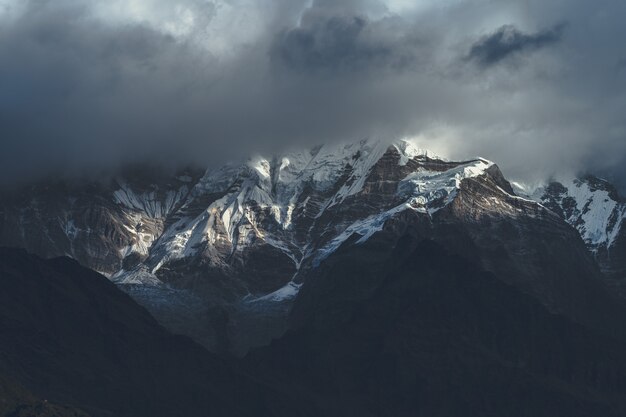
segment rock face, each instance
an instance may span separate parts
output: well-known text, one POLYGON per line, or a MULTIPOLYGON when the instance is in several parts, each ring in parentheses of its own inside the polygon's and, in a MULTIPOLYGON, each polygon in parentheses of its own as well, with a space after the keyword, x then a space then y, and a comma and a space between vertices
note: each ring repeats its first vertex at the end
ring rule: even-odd
POLYGON ((532 200, 516 196, 496 165, 483 159, 455 162, 440 160, 403 141, 392 144, 366 140, 356 143, 327 146, 266 158, 258 157, 199 173, 188 172, 167 178, 136 172, 124 175, 107 185, 70 186, 62 185, 22 189, 1 200, 0 244, 24 247, 43 256, 69 255, 90 268, 106 273, 171 330, 191 336, 215 352, 245 353, 251 346, 265 345, 288 329, 287 315, 303 284, 339 248, 363 244, 396 217, 412 213, 430 228, 430 235, 445 242, 448 249, 477 257, 483 268, 534 294, 551 309, 587 317, 588 304, 581 292, 568 290, 574 281, 582 287, 590 280, 599 280, 600 274, 576 231, 555 214, 532 200))
POLYGON ((145 258, 151 245, 163 231, 166 220, 177 208, 187 196, 198 174, 191 172, 183 172, 173 177, 163 178, 158 172, 130 170, 120 177, 105 183, 94 183, 50 182, 4 191, 0 205, 0 244, 25 248, 44 257, 69 256, 90 268, 109 276, 126 267, 130 267, 145 258))
POLYGON ((552 182, 534 192, 532 197, 556 213, 577 229, 591 252, 594 256, 615 292, 626 298, 626 227, 623 227, 626 222, 626 203, 613 186, 606 181, 593 176, 584 177, 558 182, 552 182))

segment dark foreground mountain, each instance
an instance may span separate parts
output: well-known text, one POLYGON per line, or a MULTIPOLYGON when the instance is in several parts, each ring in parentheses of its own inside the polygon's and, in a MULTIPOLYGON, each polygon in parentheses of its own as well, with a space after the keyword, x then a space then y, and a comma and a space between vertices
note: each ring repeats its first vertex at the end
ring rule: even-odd
MULTIPOLYGON (((0 372, 54 405, 68 415, 114 416, 322 416, 531 416, 618 417, 626 413, 626 344, 623 336, 610 330, 622 327, 626 315, 616 306, 604 325, 582 324, 564 314, 551 312, 542 302, 426 236, 414 213, 404 213, 363 245, 345 246, 332 255, 315 276, 307 278, 293 310, 290 331, 267 347, 254 351, 241 361, 222 361, 188 339, 168 334, 138 305, 106 279, 68 259, 42 260, 18 250, 0 249, 1 304, 0 372)), ((31 399, 12 408, 31 412, 31 399)), ((34 405, 52 407, 41 400, 34 405)))
MULTIPOLYGON (((555 314, 531 296, 515 288, 473 262, 448 250, 440 243, 424 237, 423 231, 415 227, 415 219, 396 220, 365 244, 336 252, 325 268, 313 279, 307 280, 294 307, 292 330, 268 347, 252 353, 246 360, 260 375, 282 385, 284 390, 307 392, 322 416, 381 416, 468 417, 505 416, 544 417, 626 416, 626 345, 623 337, 578 323, 561 314, 555 314)), ((606 317, 615 328, 623 327, 624 314, 606 317)))
MULTIPOLYGON (((93 416, 168 416, 263 416, 268 414, 262 399, 266 391, 189 339, 169 334, 141 307, 104 277, 66 258, 44 261, 21 250, 0 248, 0 375, 15 383, 5 385, 10 398, 17 402, 5 415, 47 415, 43 414, 23 414, 37 409, 35 398, 65 405, 62 409, 81 409, 93 416), (31 394, 21 394, 15 387, 21 386, 31 394)), ((73 415, 59 413, 51 415, 73 415)))

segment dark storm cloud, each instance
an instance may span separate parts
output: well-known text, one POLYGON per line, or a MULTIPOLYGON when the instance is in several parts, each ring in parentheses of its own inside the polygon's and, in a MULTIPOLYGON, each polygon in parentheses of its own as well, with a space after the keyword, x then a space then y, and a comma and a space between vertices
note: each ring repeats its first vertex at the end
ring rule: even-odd
POLYGON ((515 26, 509 25, 502 26, 495 32, 482 38, 472 46, 467 59, 476 61, 482 65, 487 66, 495 64, 513 55, 525 52, 536 50, 556 43, 561 40, 565 26, 564 24, 560 24, 551 29, 532 34, 527 34, 520 31, 515 26))
POLYGON ((140 161, 211 164, 252 152, 375 136, 386 138, 417 137, 423 146, 453 158, 480 155, 496 160, 510 176, 533 180, 560 170, 596 169, 621 175, 618 166, 626 166, 626 80, 622 64, 626 2, 615 0, 551 0, 448 0, 411 2, 403 0, 113 0, 98 2, 83 0, 0 0, 0 177, 4 183, 57 171, 97 172, 140 161), (501 65, 517 56, 525 57, 516 65, 501 65), (566 33, 558 23, 568 21, 566 33))
MULTIPOLYGON (((179 38, 144 23, 112 24, 95 18, 93 10, 84 3, 69 1, 33 1, 16 20, 0 28, 0 124, 4 148, 0 168, 10 180, 16 175, 40 175, 51 171, 116 169, 121 165, 147 160, 159 162, 208 164, 255 151, 269 151, 293 144, 306 145, 345 138, 359 138, 370 134, 375 124, 361 122, 362 115, 385 117, 393 124, 398 120, 376 104, 365 109, 361 103, 371 92, 340 74, 347 68, 367 73, 391 65, 401 65, 401 47, 388 40, 383 32, 394 29, 371 24, 366 17, 348 17, 342 14, 311 17, 321 10, 318 4, 308 8, 302 26, 294 25, 280 7, 264 19, 278 19, 284 28, 279 34, 264 30, 254 38, 255 45, 244 44, 226 50, 223 56, 211 49, 205 49, 203 30, 179 38), (324 68, 329 76, 323 81, 277 77, 277 58, 287 67, 308 73, 324 68), (312 37, 310 46, 300 39, 312 37)), ((344 7, 336 13, 349 13, 357 11, 344 7)))
POLYGON ((151 144, 148 140, 134 138, 137 133, 158 138, 161 120, 149 116, 168 114, 159 94, 167 92, 168 85, 172 92, 179 92, 175 77, 188 74, 187 61, 178 66, 176 44, 171 37, 140 25, 131 25, 118 28, 114 31, 91 19, 84 8, 72 7, 51 8, 47 2, 32 2, 31 7, 16 21, 0 28, 0 122, 3 145, 2 171, 21 174, 40 173, 53 168, 63 168, 70 164, 87 166, 101 162, 106 165, 128 153, 132 155, 151 144))
POLYGON ((400 69, 411 64, 413 57, 406 51, 402 51, 404 45, 383 43, 374 36, 375 32, 371 31, 370 24, 367 18, 358 16, 333 16, 321 18, 309 23, 306 27, 297 27, 286 30, 277 35, 272 45, 270 55, 273 62, 286 67, 291 70, 305 72, 316 72, 323 71, 333 73, 347 71, 365 71, 382 67, 392 67, 400 69))

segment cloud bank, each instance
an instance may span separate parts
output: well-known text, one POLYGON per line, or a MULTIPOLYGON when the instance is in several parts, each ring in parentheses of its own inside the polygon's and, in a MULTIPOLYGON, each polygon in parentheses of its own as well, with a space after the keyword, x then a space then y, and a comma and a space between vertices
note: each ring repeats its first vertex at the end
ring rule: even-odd
POLYGON ((581 1, 494 0, 349 0, 137 0, 97 2, 86 0, 0 0, 0 174, 4 182, 35 178, 55 172, 79 173, 109 171, 129 163, 212 164, 249 152, 270 152, 281 148, 368 137, 414 137, 421 146, 453 158, 480 155, 497 161, 508 176, 532 182, 563 171, 592 170, 626 181, 626 54, 624 48, 626 4, 618 0, 581 1))

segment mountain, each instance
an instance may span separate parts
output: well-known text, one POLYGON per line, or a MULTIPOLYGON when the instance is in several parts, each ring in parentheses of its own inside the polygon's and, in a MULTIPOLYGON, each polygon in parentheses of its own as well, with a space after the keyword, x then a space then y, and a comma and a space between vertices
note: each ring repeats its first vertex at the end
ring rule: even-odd
POLYGON ((626 222, 626 202, 618 193, 615 187, 607 181, 591 175, 587 175, 582 177, 550 182, 532 193, 532 197, 559 215, 577 229, 605 274, 614 290, 626 298, 626 227, 623 227, 626 222))
POLYGON ((252 347, 264 345, 288 330, 289 312, 302 287, 338 248, 363 244, 395 217, 414 212, 428 235, 446 241, 446 248, 480 260, 482 267, 535 296, 552 309, 586 319, 596 316, 594 302, 587 300, 589 282, 604 280, 579 234, 546 204, 517 196, 496 165, 482 158, 454 163, 423 152, 404 140, 393 143, 365 140, 356 143, 327 145, 265 158, 260 156, 201 172, 191 169, 169 176, 153 171, 135 170, 98 184, 43 184, 15 190, 3 196, 0 211, 0 244, 22 247, 46 257, 68 255, 86 266, 106 274, 169 329, 192 337, 213 351, 243 354, 252 347))
POLYGON ((74 409, 81 409, 93 417, 120 416, 268 416, 263 400, 266 391, 246 376, 236 371, 225 361, 214 356, 188 338, 172 335, 159 325, 150 314, 103 276, 81 266, 75 261, 65 258, 43 260, 22 250, 1 248, 0 256, 0 374, 12 382, 0 385, 15 407, 5 415, 25 416, 36 415, 68 415, 82 416, 81 412, 70 413, 74 409), (37 402, 34 396, 66 406, 53 406, 45 401, 37 402), (245 395, 246 403, 239 401, 245 395))
POLYGON ((363 240, 380 228, 386 219, 407 208, 433 212, 452 198, 458 182, 465 176, 477 175, 493 164, 482 160, 454 163, 431 159, 404 141, 392 146, 376 141, 363 141, 354 144, 328 146, 267 158, 257 157, 211 170, 201 175, 190 170, 169 178, 153 172, 129 172, 107 183, 89 184, 45 183, 12 191, 2 198, 0 241, 4 245, 21 247, 45 257, 67 255, 93 269, 108 275, 173 330, 191 335, 214 351, 245 350, 248 346, 267 343, 271 337, 284 331, 286 312, 301 283, 298 279, 300 272, 318 264, 354 233, 363 233, 363 240), (253 332, 259 327, 265 329, 256 337, 253 332))
MULTIPOLYGON (((582 416, 622 416, 626 410, 626 336, 620 332, 626 315, 595 280, 573 275, 571 294, 562 295, 582 307, 577 313, 553 311, 544 297, 521 290, 514 269, 501 269, 496 273, 484 269, 479 247, 461 253, 450 244, 470 245, 472 229, 458 229, 451 216, 466 205, 448 208, 446 224, 433 225, 427 214, 408 210, 393 217, 365 243, 340 247, 305 278, 290 315, 288 332, 267 347, 252 351, 243 361, 221 360, 183 337, 169 335, 146 311, 104 277, 65 257, 46 261, 16 249, 0 249, 0 373, 20 382, 36 395, 66 406, 55 406, 18 396, 17 411, 40 412, 42 407, 78 416, 82 408, 93 416, 329 416, 582 416), (591 304, 593 311, 585 310, 582 298, 591 304), (452 236, 441 233, 457 229, 452 236)), ((494 211, 482 222, 486 235, 494 231, 487 226, 499 215, 494 211)), ((563 272, 569 276, 583 263, 563 272)))
MULTIPOLYGON (((562 314, 556 314, 532 296, 503 281, 503 276, 482 269, 480 262, 451 251, 441 243, 425 237, 420 227, 415 227, 413 213, 406 213, 387 224, 384 230, 363 244, 336 251, 315 278, 306 281, 296 301, 290 331, 267 347, 252 352, 245 360, 259 376, 283 385, 283 389, 307 392, 322 415, 328 417, 342 416, 483 417, 623 416, 626 412, 626 347, 624 337, 582 325, 562 314)), ((603 317, 615 328, 623 325, 624 311, 603 317)))
POLYGON ((495 164, 481 158, 456 162, 443 160, 403 142, 364 141, 311 149, 268 158, 257 157, 201 173, 192 169, 172 176, 144 171, 94 184, 47 184, 11 190, 2 199, 1 243, 26 247, 44 256, 63 251, 90 268, 107 272, 108 279, 66 258, 45 261, 14 249, 0 252, 2 292, 0 296, 0 375, 8 375, 39 397, 84 410, 94 416, 125 415, 365 416, 471 417, 476 416, 626 416, 626 306, 584 234, 591 229, 590 212, 599 213, 609 206, 597 201, 581 212, 586 227, 578 227, 546 198, 518 195, 495 164), (189 335, 219 356, 169 331, 189 335))
MULTIPOLYGON (((139 306, 104 277, 65 257, 46 261, 17 249, 0 249, 0 375, 10 375, 10 379, 0 378, 0 394, 5 416, 58 416, 91 417, 124 416, 256 416, 260 417, 365 416, 446 416, 450 417, 497 416, 622 416, 626 410, 626 338, 552 312, 541 302, 480 267, 478 260, 469 260, 445 249, 444 244, 425 237, 414 212, 404 212, 391 220, 364 244, 346 246, 331 254, 314 278, 309 276, 298 295, 287 333, 269 346, 253 351, 242 360, 221 360, 184 337, 170 335, 139 306)), ((626 313, 614 310, 608 327, 622 324, 626 313)))

